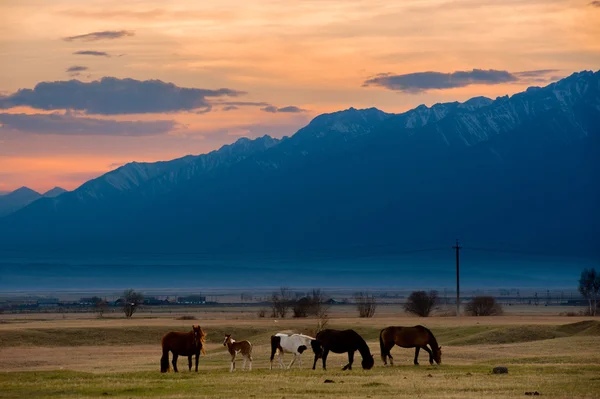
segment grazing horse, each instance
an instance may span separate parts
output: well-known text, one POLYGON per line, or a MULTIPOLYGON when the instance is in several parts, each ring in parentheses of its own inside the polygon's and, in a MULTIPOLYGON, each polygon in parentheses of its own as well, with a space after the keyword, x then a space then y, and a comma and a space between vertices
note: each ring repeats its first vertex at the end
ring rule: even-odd
POLYGON ((362 357, 362 365, 363 369, 371 369, 375 363, 368 346, 363 338, 353 330, 341 330, 325 329, 317 334, 316 340, 311 343, 315 356, 313 366, 314 371, 318 358, 322 356, 323 365, 323 369, 326 370, 326 360, 330 351, 337 353, 348 353, 348 357, 349 363, 342 370, 351 370, 355 351, 358 350, 362 357))
POLYGON ((381 357, 385 365, 387 365, 387 356, 390 360, 390 365, 393 365, 393 358, 389 351, 396 345, 405 348, 415 348, 414 364, 418 366, 418 357, 420 349, 423 349, 429 353, 429 361, 432 365, 435 359, 436 364, 441 364, 441 360, 442 354, 441 349, 431 331, 422 325, 418 325, 413 327, 408 327, 390 326, 380 331, 380 339, 381 357), (431 349, 426 346, 429 345, 431 349))
POLYGON ((279 350, 278 357, 281 368, 286 369, 286 367, 283 362, 283 353, 293 353, 293 358, 287 368, 290 369, 296 360, 300 361, 298 366, 302 367, 302 359, 301 357, 302 353, 310 347, 312 347, 311 342, 315 340, 315 338, 301 334, 295 334, 277 333, 271 337, 271 346, 270 369, 272 369, 274 357, 277 351, 279 350))
POLYGON ((181 332, 170 332, 163 336, 161 343, 162 347, 161 368, 161 372, 167 372, 169 369, 169 351, 173 353, 172 363, 174 372, 178 372, 177 365, 177 359, 179 355, 187 356, 189 369, 191 372, 192 364, 192 356, 195 355, 195 370, 197 373, 200 353, 205 354, 204 343, 206 335, 200 326, 194 325, 192 331, 187 333, 181 332))
POLYGON ((243 341, 237 342, 233 339, 232 339, 230 334, 227 334, 223 343, 223 346, 227 346, 228 350, 231 355, 231 361, 230 372, 233 372, 235 369, 235 360, 237 352, 241 353, 244 359, 243 361, 242 370, 244 370, 246 365, 246 361, 249 360, 249 371, 253 370, 252 369, 252 346, 250 342, 245 340, 243 341))

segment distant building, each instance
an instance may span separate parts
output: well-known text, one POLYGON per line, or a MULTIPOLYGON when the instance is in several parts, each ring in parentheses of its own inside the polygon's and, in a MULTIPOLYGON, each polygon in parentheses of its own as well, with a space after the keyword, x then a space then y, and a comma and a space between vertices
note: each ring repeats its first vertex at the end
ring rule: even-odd
POLYGON ((38 307, 43 308, 59 307, 60 305, 60 301, 56 298, 41 298, 36 301, 38 307))
POLYGON ((206 296, 198 295, 191 295, 187 296, 177 297, 177 303, 182 304, 206 304, 206 296))
POLYGON ((153 306, 157 306, 169 304, 169 301, 167 300, 159 299, 155 297, 148 297, 144 299, 143 304, 146 305, 153 306))

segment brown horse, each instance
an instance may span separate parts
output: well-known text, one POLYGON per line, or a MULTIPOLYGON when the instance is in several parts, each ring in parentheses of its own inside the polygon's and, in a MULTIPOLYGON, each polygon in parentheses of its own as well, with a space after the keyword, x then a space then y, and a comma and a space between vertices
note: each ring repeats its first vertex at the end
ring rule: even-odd
POLYGON ((418 325, 413 327, 408 327, 390 326, 380 331, 380 339, 381 357, 385 365, 387 365, 387 356, 390 360, 390 365, 393 365, 393 358, 389 351, 396 345, 405 348, 415 348, 414 364, 418 366, 418 357, 420 349, 423 349, 429 353, 429 361, 432 365, 435 359, 436 364, 441 364, 441 360, 442 354, 441 349, 431 331, 422 325, 418 325), (426 346, 429 345, 431 349, 426 346))
POLYGON ((187 333, 181 332, 170 332, 163 336, 161 343, 162 347, 161 368, 161 372, 167 372, 169 369, 169 351, 173 353, 172 363, 174 372, 178 372, 177 365, 177 359, 179 355, 187 356, 189 369, 191 372, 192 364, 192 356, 195 355, 195 371, 198 372, 198 366, 200 353, 205 354, 204 344, 206 335, 200 326, 194 325, 192 331, 187 333))
POLYGON ((321 357, 323 362, 323 368, 325 371, 327 357, 330 351, 336 353, 348 353, 348 359, 349 363, 342 370, 351 370, 355 351, 358 350, 362 357, 362 365, 363 369, 371 369, 375 363, 368 346, 363 338, 353 330, 341 330, 325 329, 318 333, 315 340, 310 343, 315 354, 313 366, 314 371, 318 358, 321 357))

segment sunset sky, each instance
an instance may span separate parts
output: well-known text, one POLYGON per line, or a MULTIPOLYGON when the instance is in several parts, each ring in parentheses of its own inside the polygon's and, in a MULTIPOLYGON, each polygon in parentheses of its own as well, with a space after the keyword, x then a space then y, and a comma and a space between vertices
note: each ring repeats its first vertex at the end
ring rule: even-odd
POLYGON ((458 0, 392 1, 370 0, 260 0, 178 1, 3 0, 0 4, 0 192, 26 186, 42 192, 58 185, 69 190, 128 161, 155 161, 208 152, 242 137, 291 135, 318 114, 349 108, 376 107, 388 112, 400 112, 422 104, 465 100, 480 95, 492 97, 519 92, 532 85, 542 86, 580 70, 600 69, 600 0, 458 0))

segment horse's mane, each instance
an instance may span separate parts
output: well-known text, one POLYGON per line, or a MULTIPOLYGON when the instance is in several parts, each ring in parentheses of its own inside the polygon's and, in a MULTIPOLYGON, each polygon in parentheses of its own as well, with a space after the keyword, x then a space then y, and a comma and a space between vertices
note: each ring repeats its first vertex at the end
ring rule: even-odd
POLYGON ((359 352, 364 359, 365 357, 366 356, 372 356, 369 348, 368 345, 364 339, 358 334, 356 334, 358 339, 359 339, 359 344, 358 348, 359 352))
POLYGON ((430 345, 435 354, 436 353, 439 351, 439 347, 438 343, 433 334, 428 328, 424 327, 428 334, 431 342, 430 341, 430 345))
POLYGON ((202 346, 201 347, 201 351, 203 355, 206 355, 205 346, 206 333, 205 333, 201 327, 200 328, 200 341, 202 346))

